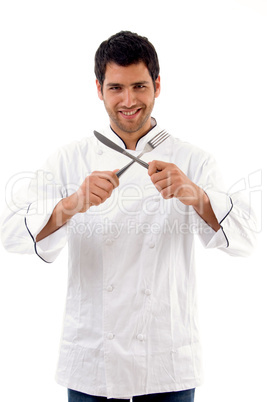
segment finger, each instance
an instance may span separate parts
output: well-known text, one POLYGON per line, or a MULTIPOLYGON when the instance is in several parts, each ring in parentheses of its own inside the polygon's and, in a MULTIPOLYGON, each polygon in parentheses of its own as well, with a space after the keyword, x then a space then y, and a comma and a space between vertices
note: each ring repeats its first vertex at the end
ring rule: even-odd
POLYGON ((89 201, 86 203, 90 206, 88 207, 93 206, 97 206, 103 203, 103 201, 99 195, 91 193, 90 196, 89 201))
MULTIPOLYGON (((107 179, 97 178, 93 185, 94 186, 98 189, 103 190, 103 191, 109 193, 107 194, 111 194, 114 189, 114 185, 112 184, 110 180, 107 179)), ((94 188, 93 186, 92 188, 94 188)))
POLYGON ((152 181, 153 183, 159 191, 160 191, 170 186, 171 186, 172 182, 171 182, 170 178, 169 178, 165 176, 159 177, 159 175, 158 174, 154 174, 152 177, 153 180, 152 181))
POLYGON ((106 188, 101 187, 101 182, 99 187, 98 184, 93 184, 95 185, 91 186, 89 197, 89 202, 93 203, 95 205, 99 205, 107 200, 111 195, 113 190, 113 187, 110 182, 109 184, 109 188, 106 187, 106 188))
POLYGON ((118 173, 119 169, 117 169, 111 172, 108 172, 110 176, 110 178, 108 179, 112 184, 114 188, 118 187, 119 183, 119 179, 116 174, 117 171, 118 173))
POLYGON ((174 197, 175 195, 175 189, 173 189, 173 186, 168 186, 164 188, 160 191, 161 196, 165 199, 170 199, 174 197))
POLYGON ((119 183, 119 180, 115 173, 115 171, 111 172, 112 171, 95 171, 90 175, 95 176, 96 176, 100 178, 104 179, 108 181, 112 184, 114 188, 118 187, 119 183))
POLYGON ((155 186, 162 196, 162 197, 166 199, 171 198, 174 196, 175 189, 173 185, 173 184, 169 178, 161 180, 160 180, 154 183, 155 186))
POLYGON ((158 171, 155 173, 151 174, 151 180, 154 185, 158 184, 161 185, 163 184, 162 181, 167 181, 166 185, 165 186, 170 184, 171 180, 171 176, 167 170, 165 169, 166 170, 158 171))
POLYGON ((114 188, 111 182, 105 179, 101 179, 97 178, 97 180, 95 183, 91 184, 89 191, 89 198, 91 202, 93 196, 94 198, 94 204, 100 205, 99 204, 104 202, 111 196, 114 189, 114 188))
POLYGON ((95 173, 87 177, 86 181, 83 183, 82 190, 81 190, 86 204, 92 203, 94 205, 98 205, 102 203, 108 198, 110 197, 114 188, 113 184, 108 180, 106 178, 106 174, 105 176, 104 174, 105 178, 98 177, 100 176, 94 172, 95 173))
POLYGON ((161 171, 165 169, 168 163, 166 162, 155 160, 151 162, 149 162, 148 174, 151 176, 155 173, 159 171, 161 171))

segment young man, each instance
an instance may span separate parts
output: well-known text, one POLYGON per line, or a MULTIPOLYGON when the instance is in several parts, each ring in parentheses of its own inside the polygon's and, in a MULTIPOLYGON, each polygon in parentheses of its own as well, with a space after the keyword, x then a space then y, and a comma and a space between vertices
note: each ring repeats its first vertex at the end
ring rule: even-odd
MULTIPOLYGON (((68 388, 69 402, 98 401, 100 397, 122 399, 193 402, 194 389, 202 383, 201 357, 197 321, 195 287, 194 238, 197 233, 206 248, 219 248, 232 255, 248 255, 254 246, 253 219, 241 218, 249 214, 249 207, 236 195, 231 199, 224 191, 215 162, 209 154, 172 136, 142 159, 152 160, 147 171, 136 162, 118 179, 115 171, 127 163, 127 158, 102 144, 92 136, 64 147, 48 159, 44 168, 40 170, 25 193, 18 195, 3 218, 2 235, 4 244, 10 252, 35 253, 45 261, 53 262, 68 240, 69 252, 69 280, 65 319, 57 373, 57 382, 68 388)), ((162 130, 151 116, 155 100, 160 94, 159 64, 155 49, 147 39, 130 32, 120 32, 101 44, 94 59, 98 97, 103 101, 110 120, 110 126, 100 131, 107 137, 136 156, 142 151, 146 143, 162 130)))

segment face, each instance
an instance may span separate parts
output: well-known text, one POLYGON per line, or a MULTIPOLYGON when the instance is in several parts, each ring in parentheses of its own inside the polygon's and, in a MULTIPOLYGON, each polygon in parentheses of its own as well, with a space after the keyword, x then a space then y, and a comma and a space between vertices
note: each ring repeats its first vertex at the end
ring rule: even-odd
POLYGON ((107 64, 105 78, 102 90, 99 82, 96 81, 99 98, 104 101, 105 107, 110 118, 110 123, 112 128, 127 144, 127 140, 131 139, 136 141, 147 132, 151 129, 151 114, 154 106, 155 98, 159 96, 160 90, 160 77, 155 81, 156 90, 154 87, 152 79, 147 68, 143 62, 130 65, 126 67, 120 66, 114 63, 107 64))

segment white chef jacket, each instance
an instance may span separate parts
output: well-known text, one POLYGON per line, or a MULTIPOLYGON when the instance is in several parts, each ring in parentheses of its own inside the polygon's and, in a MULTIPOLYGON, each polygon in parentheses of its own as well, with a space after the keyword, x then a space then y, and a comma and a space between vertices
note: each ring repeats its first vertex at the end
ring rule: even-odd
MULTIPOLYGON (((209 196, 212 207, 222 229, 215 233, 199 216, 192 207, 183 205, 178 199, 164 200, 152 183, 146 169, 135 162, 121 177, 119 187, 114 190, 111 197, 100 206, 92 207, 85 213, 77 214, 64 226, 40 242, 35 242, 36 236, 45 225, 59 200, 75 192, 91 171, 112 170, 125 166, 129 159, 100 143, 92 136, 63 147, 50 157, 44 167, 38 171, 26 190, 14 197, 2 219, 2 240, 7 251, 23 253, 35 253, 46 262, 53 262, 68 241, 69 269, 66 309, 56 379, 59 384, 84 393, 112 398, 130 398, 137 395, 184 390, 197 387, 202 381, 201 356, 197 318, 194 242, 197 234, 206 248, 218 248, 232 255, 243 256, 249 254, 254 244, 255 223, 247 205, 237 194, 231 198, 224 191, 222 181, 214 160, 209 154, 191 145, 171 136, 159 147, 142 157, 144 161, 159 160, 174 163, 194 182, 203 188, 209 196)), ((128 151, 137 156, 147 142, 161 130, 157 125, 139 140, 135 151, 128 151)), ((125 147, 123 141, 108 127, 101 132, 121 147, 125 147)))

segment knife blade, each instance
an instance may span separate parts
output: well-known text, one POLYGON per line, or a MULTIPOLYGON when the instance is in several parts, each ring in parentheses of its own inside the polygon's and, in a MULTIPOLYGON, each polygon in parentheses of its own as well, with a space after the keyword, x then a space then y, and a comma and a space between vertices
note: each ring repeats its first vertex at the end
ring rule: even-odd
POLYGON ((127 156, 144 167, 148 169, 149 167, 149 165, 145 162, 138 158, 132 155, 109 139, 100 133, 94 130, 94 134, 99 141, 110 148, 127 156))

